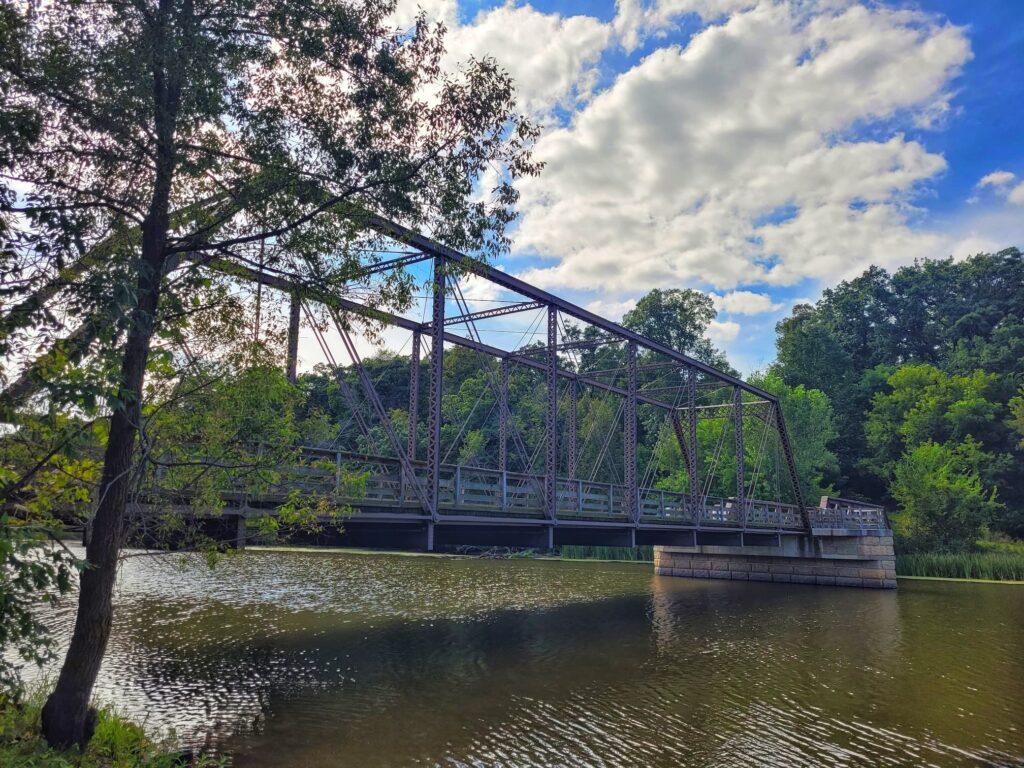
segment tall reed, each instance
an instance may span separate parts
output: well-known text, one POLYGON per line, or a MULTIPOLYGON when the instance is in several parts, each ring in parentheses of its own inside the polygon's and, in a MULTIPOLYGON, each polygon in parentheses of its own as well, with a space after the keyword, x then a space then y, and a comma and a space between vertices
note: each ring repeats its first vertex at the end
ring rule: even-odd
POLYGON ((570 545, 564 545, 559 549, 562 559, 585 559, 608 560, 640 562, 653 562, 653 546, 625 547, 570 545))
POLYGON ((1013 581, 1024 580, 1024 554, 1008 552, 980 552, 976 553, 923 553, 898 555, 896 561, 896 569, 898 575, 1013 581))

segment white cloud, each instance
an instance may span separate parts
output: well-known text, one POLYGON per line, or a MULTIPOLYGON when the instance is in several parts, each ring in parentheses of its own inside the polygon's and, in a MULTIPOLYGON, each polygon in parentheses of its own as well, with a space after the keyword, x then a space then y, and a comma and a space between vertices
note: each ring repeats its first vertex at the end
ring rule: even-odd
POLYGON ((758 0, 655 0, 647 2, 640 0, 617 0, 617 14, 613 24, 623 46, 627 50, 634 50, 644 37, 652 33, 658 33, 671 26, 678 17, 688 13, 694 13, 706 20, 713 20, 728 14, 750 9, 757 5, 758 0))
POLYGON ((734 321, 724 321, 712 320, 708 327, 707 334, 711 341, 717 344, 723 344, 734 341, 740 333, 741 327, 739 323, 734 321))
POLYGON ((811 16, 787 3, 763 2, 693 36, 686 48, 666 47, 655 51, 581 109, 570 125, 545 134, 534 153, 548 164, 543 174, 520 183, 522 217, 515 248, 557 260, 526 277, 546 285, 590 290, 613 282, 621 295, 700 281, 722 290, 759 281, 789 285, 806 278, 837 280, 874 263, 889 265, 931 255, 948 240, 910 226, 916 211, 908 202, 918 185, 945 171, 945 159, 897 133, 886 140, 851 140, 848 133, 856 127, 944 109, 950 81, 971 54, 963 30, 918 13, 856 5, 811 16))
POLYGON ((976 185, 977 188, 992 187, 997 195, 1005 197, 1010 204, 1024 205, 1024 181, 1011 188, 1011 184, 1016 180, 1015 174, 1008 171, 998 170, 988 174, 980 179, 976 185))
POLYGON ((1015 174, 1007 171, 998 170, 988 174, 980 179, 976 186, 982 188, 988 186, 997 187, 1003 187, 1011 183, 1015 178, 1015 174))
POLYGON ((775 311, 782 308, 783 304, 773 302, 770 296, 764 293, 757 293, 743 290, 730 292, 724 295, 710 294, 717 309, 731 314, 754 315, 775 311))
POLYGON ((612 25, 586 15, 564 16, 539 12, 528 4, 518 5, 512 2, 480 12, 468 25, 459 23, 459 0, 400 0, 391 18, 393 26, 409 28, 422 8, 429 22, 443 22, 447 29, 442 69, 453 73, 470 58, 492 57, 514 78, 520 108, 543 121, 556 106, 572 110, 589 97, 598 75, 597 63, 613 36, 612 25))
POLYGON ((621 301, 600 299, 592 301, 586 304, 585 308, 594 313, 618 323, 624 315, 635 307, 637 302, 636 299, 631 298, 621 301))
POLYGON ((542 13, 529 6, 505 5, 479 14, 470 25, 451 27, 446 42, 447 48, 444 66, 450 70, 471 55, 478 57, 493 56, 515 79, 520 105, 529 113, 543 117, 554 107, 572 108, 589 97, 597 76, 596 64, 611 40, 612 27, 593 17, 580 15, 568 17, 542 13))
POLYGON ((458 0, 397 0, 395 11, 391 15, 392 24, 401 28, 410 27, 422 10, 430 21, 440 21, 450 26, 457 23, 458 15, 458 0))

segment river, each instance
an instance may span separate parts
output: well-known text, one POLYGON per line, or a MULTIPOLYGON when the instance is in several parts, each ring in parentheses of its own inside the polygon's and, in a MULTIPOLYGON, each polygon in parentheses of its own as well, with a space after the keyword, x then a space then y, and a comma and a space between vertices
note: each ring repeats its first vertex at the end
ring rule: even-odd
MULTIPOLYGON (((184 567, 177 556, 129 558, 118 582, 114 630, 96 694, 159 731, 174 730, 180 742, 215 749, 239 768, 270 766, 812 766, 1024 765, 1024 587, 902 580, 898 592, 655 577, 649 564, 529 560, 483 560, 417 556, 252 550, 223 560, 212 571, 197 560, 184 567)), ((73 617, 73 600, 49 617, 64 643, 73 617)))

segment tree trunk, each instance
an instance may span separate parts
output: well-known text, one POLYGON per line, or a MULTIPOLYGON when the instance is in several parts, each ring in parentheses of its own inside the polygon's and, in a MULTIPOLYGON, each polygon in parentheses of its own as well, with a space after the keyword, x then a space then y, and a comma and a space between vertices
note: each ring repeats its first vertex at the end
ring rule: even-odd
POLYGON ((91 736, 93 719, 89 711, 89 703, 110 633, 113 615, 112 601, 129 492, 134 450, 141 416, 141 395, 159 297, 167 229, 165 203, 162 214, 153 211, 144 224, 143 252, 137 282, 138 298, 123 358, 117 407, 112 414, 97 507, 86 552, 88 566, 81 574, 77 615, 71 642, 55 689, 45 704, 42 714, 43 733, 48 743, 55 746, 85 745, 91 736))
MULTIPOLYGON (((113 595, 124 526, 136 440, 140 426, 142 389, 161 291, 169 226, 170 193, 176 164, 174 139, 182 85, 181 50, 176 50, 169 28, 171 20, 170 1, 162 0, 153 33, 155 39, 153 65, 154 125, 156 138, 153 197, 141 228, 141 252, 136 283, 136 303, 133 309, 119 379, 118 399, 111 418, 97 507, 86 552, 87 566, 80 576, 78 608, 71 641, 56 686, 42 709, 42 732, 49 745, 58 747, 83 746, 91 739, 96 713, 88 706, 105 652, 113 620, 113 595)), ((186 0, 184 18, 191 20, 191 1, 186 0)))

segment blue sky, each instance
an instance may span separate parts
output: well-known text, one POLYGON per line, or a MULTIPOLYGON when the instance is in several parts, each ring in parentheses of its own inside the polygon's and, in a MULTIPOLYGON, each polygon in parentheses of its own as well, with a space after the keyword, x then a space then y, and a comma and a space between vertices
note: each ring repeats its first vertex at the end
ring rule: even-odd
MULTIPOLYGON (((401 0, 399 16, 420 7, 449 26, 449 67, 470 55, 493 54, 519 83, 522 108, 545 126, 535 154, 548 165, 539 178, 524 181, 513 250, 498 266, 614 319, 651 288, 690 287, 711 293, 721 311, 710 335, 743 373, 765 366, 774 358, 774 325, 797 300, 817 299, 822 289, 877 263, 892 270, 917 258, 963 257, 974 252, 1024 244, 1024 7, 1019 0, 871 2, 851 0, 624 0, 609 2, 440 0, 401 0)), ((501 298, 478 285, 469 293, 483 305, 501 298)))

